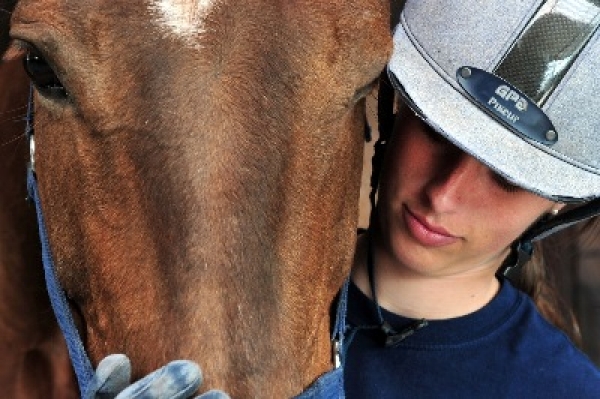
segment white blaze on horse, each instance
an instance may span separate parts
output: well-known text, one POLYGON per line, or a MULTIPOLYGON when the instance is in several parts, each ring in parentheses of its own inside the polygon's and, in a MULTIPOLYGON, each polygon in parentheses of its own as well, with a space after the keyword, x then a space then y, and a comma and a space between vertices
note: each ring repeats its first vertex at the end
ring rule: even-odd
POLYGON ((380 0, 313 1, 271 0, 241 1, 129 0, 18 0, 11 19, 12 55, 28 52, 39 62, 32 76, 36 86, 35 105, 36 168, 41 203, 59 279, 71 302, 84 342, 93 363, 110 353, 127 353, 134 367, 134 378, 145 374, 174 358, 196 359, 207 375, 203 388, 223 388, 234 397, 289 397, 299 393, 331 366, 329 306, 349 270, 354 244, 363 147, 364 99, 386 62, 390 50, 389 4, 380 0))

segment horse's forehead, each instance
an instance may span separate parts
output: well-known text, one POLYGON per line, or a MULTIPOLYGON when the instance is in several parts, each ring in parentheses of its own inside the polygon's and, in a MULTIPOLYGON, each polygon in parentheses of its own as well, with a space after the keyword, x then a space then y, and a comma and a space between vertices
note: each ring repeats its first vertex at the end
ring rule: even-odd
POLYGON ((273 15, 280 13, 288 14, 286 20, 297 25, 310 21, 314 23, 321 23, 328 19, 346 18, 351 15, 357 22, 363 20, 364 14, 368 14, 374 10, 383 8, 381 0, 360 0, 314 3, 310 0, 291 1, 287 0, 257 0, 247 3, 241 3, 237 0, 99 0, 91 1, 69 0, 0 0, 0 6, 17 2, 20 10, 25 10, 27 22, 51 20, 56 23, 60 23, 68 30, 70 25, 79 26, 84 25, 80 19, 97 18, 122 22, 124 20, 132 23, 134 19, 148 23, 148 18, 179 35, 191 35, 201 33, 207 18, 215 18, 214 14, 241 14, 249 16, 248 11, 255 16, 260 14, 273 15), (360 10, 355 9, 360 2, 360 10))
POLYGON ((52 18, 69 22, 74 16, 89 15, 102 15, 115 19, 123 18, 130 19, 134 16, 144 19, 148 16, 165 24, 177 32, 186 32, 193 28, 197 31, 203 20, 212 10, 221 5, 233 8, 236 2, 231 0, 141 0, 132 2, 131 0, 101 0, 91 1, 65 0, 0 0, 0 6, 6 3, 14 3, 18 1, 19 7, 27 12, 34 20, 52 18))
POLYGON ((196 49, 219 42, 222 47, 237 35, 243 36, 244 40, 253 38, 274 44, 280 50, 284 48, 279 42, 283 39, 295 47, 319 48, 323 51, 330 47, 371 47, 374 40, 386 40, 389 33, 384 27, 385 9, 381 0, 351 0, 324 2, 315 2, 311 0, 255 0, 247 3, 236 0, 100 0, 89 1, 73 0, 18 0, 15 22, 31 26, 49 27, 51 39, 65 42, 70 37, 84 38, 88 44, 106 42, 113 46, 121 42, 124 31, 129 39, 128 43, 150 42, 145 37, 155 35, 152 42, 165 38, 179 37, 196 49), (363 42, 366 37, 371 37, 370 43, 363 42))

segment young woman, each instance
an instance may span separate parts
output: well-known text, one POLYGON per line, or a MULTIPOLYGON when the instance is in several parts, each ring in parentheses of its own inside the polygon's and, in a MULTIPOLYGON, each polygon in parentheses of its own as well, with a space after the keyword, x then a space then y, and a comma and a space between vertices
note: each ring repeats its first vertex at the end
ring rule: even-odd
POLYGON ((345 390, 347 398, 444 397, 534 397, 540 391, 551 397, 562 397, 573 392, 579 393, 576 397, 596 397, 600 392, 600 374, 566 337, 539 315, 530 299, 512 287, 509 282, 496 276, 505 258, 509 255, 511 243, 531 224, 562 206, 511 184, 492 170, 439 135, 407 108, 403 108, 402 123, 397 124, 390 145, 381 182, 376 216, 369 232, 359 240, 349 291, 347 347, 345 357, 345 390))
POLYGON ((531 299, 502 276, 507 268, 519 265, 530 252, 532 240, 597 212, 600 193, 600 146, 595 136, 600 129, 598 90, 600 85, 594 73, 600 59, 600 3, 574 0, 542 1, 460 1, 408 0, 394 35, 394 53, 389 66, 391 79, 402 100, 382 171, 377 205, 369 233, 360 239, 349 289, 344 359, 345 392, 348 398, 445 397, 527 398, 536 397, 600 398, 600 371, 578 350, 568 338, 541 315, 531 299), (556 215, 566 204, 587 202, 585 206, 556 215))
POLYGON ((532 299, 503 276, 508 269, 523 267, 535 240, 600 212, 600 142, 596 135, 600 130, 600 80, 595 76, 600 64, 600 3, 587 0, 460 0, 407 0, 394 35, 394 53, 389 65, 390 76, 398 95, 398 113, 381 172, 378 200, 369 231, 359 239, 352 276, 341 292, 335 331, 341 364, 300 397, 388 398, 531 398, 600 398, 600 372, 565 334, 542 317, 532 299), (573 209, 560 211, 568 203, 573 209))

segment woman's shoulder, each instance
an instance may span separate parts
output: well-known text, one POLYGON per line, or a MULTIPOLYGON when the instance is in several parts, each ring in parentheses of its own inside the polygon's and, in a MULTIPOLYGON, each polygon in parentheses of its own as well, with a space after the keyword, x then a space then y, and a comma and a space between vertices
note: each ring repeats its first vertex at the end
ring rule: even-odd
MULTIPOLYGON (((600 398, 600 370, 585 353, 578 348, 563 331, 559 329, 544 318, 527 295, 519 293, 522 297, 521 306, 514 327, 508 335, 511 339, 510 344, 514 352, 520 355, 514 358, 519 359, 520 365, 516 365, 527 375, 530 383, 537 381, 544 384, 554 385, 560 391, 571 392, 570 396, 574 395, 572 391, 584 393, 595 393, 593 397, 600 398)), ((574 397, 591 397, 575 395, 574 397)))

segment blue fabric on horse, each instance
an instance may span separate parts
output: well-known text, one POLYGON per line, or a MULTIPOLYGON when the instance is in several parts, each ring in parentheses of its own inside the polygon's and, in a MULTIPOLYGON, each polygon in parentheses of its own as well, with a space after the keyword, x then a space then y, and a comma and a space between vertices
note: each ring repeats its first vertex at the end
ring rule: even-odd
POLYGON ((295 399, 345 399, 344 388, 345 339, 347 329, 346 319, 350 279, 348 278, 345 282, 340 292, 337 306, 336 317, 332 335, 332 339, 335 353, 334 353, 336 364, 334 369, 323 375, 303 393, 295 397, 295 399))
POLYGON ((34 201, 36 209, 42 250, 42 258, 47 288, 53 310, 66 341, 69 353, 77 379, 80 390, 83 393, 88 392, 88 388, 93 377, 94 372, 76 327, 64 292, 60 286, 55 271, 54 264, 38 194, 36 179, 33 170, 29 167, 28 174, 28 189, 30 198, 34 201))
POLYGON ((320 377, 311 387, 301 394, 294 399, 344 399, 344 388, 343 367, 339 367, 320 377))

